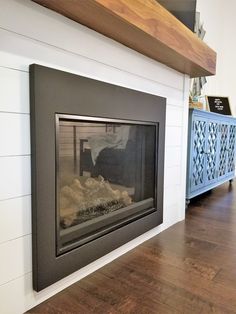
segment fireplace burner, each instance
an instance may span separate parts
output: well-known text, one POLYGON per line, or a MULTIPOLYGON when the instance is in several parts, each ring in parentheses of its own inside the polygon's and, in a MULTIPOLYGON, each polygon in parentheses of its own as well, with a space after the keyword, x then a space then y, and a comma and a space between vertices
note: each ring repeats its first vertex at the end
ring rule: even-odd
POLYGON ((165 99, 155 96, 37 65, 30 65, 31 116, 32 183, 33 260, 33 288, 39 291, 147 231, 162 223, 163 209, 163 189, 165 122, 165 99))

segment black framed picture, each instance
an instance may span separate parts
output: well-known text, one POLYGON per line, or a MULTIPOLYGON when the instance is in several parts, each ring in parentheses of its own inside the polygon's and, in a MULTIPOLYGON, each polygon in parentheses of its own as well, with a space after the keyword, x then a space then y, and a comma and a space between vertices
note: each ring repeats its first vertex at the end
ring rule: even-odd
POLYGON ((208 109, 211 112, 227 115, 232 115, 232 113, 228 97, 216 96, 206 96, 206 101, 208 109))

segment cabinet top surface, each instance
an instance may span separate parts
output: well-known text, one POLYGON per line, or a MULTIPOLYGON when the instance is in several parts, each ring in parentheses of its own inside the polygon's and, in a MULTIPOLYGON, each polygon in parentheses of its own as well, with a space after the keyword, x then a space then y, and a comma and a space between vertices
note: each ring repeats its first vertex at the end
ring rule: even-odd
POLYGON ((221 114, 207 111, 203 110, 195 109, 189 109, 189 114, 191 115, 195 115, 205 117, 210 117, 222 120, 232 120, 236 121, 236 117, 235 117, 228 115, 221 114))

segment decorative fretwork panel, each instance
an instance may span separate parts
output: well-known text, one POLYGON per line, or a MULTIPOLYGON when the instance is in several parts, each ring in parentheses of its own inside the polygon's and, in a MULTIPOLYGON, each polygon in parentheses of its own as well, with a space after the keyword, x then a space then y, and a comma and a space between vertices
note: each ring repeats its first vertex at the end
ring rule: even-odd
POLYGON ((230 125, 229 129, 229 133, 228 150, 228 172, 231 172, 235 170, 235 148, 236 142, 235 144, 236 138, 236 126, 234 125, 230 125))
POLYGON ((228 125, 226 124, 221 124, 220 127, 220 144, 219 161, 219 176, 223 176, 226 174, 227 170, 227 145, 228 129, 228 125))
POLYGON ((209 122, 207 127, 208 131, 207 144, 206 165, 206 170, 207 180, 210 181, 215 180, 217 177, 217 140, 218 124, 215 122, 209 122))
POLYGON ((190 117, 189 139, 190 143, 189 147, 188 164, 188 171, 187 182, 186 199, 188 200, 206 191, 211 189, 228 180, 232 180, 235 176, 236 164, 236 118, 229 116, 194 109, 190 109, 189 119, 190 117))
POLYGON ((192 174, 192 187, 197 186, 203 184, 204 180, 204 153, 206 141, 206 122, 204 121, 195 120, 193 124, 193 146, 192 159, 193 163, 192 174))

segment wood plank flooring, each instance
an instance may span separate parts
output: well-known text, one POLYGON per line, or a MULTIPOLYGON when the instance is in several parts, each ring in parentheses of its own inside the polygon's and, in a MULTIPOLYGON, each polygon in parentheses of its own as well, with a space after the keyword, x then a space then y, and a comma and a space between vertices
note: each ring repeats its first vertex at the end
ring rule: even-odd
POLYGON ((26 313, 37 314, 87 314, 91 313, 102 314, 128 313, 143 314, 162 313, 236 313, 236 182, 231 185, 227 183, 192 201, 188 209, 185 221, 177 224, 92 274, 26 313))

